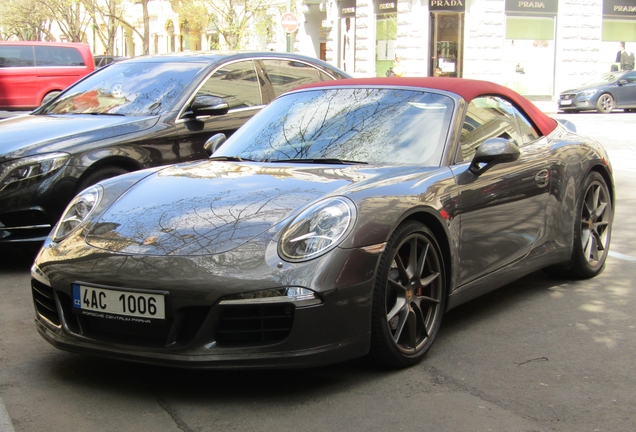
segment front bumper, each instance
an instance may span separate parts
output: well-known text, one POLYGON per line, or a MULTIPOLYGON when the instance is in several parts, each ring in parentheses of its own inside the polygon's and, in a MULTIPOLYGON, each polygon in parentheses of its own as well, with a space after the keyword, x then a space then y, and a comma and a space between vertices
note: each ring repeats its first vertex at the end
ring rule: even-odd
MULTIPOLYGON (((244 267, 221 268, 214 264, 242 256, 241 248, 218 256, 192 257, 120 256, 88 247, 81 256, 60 256, 59 251, 49 245, 44 248, 36 260, 32 285, 37 328, 42 337, 54 346, 68 351, 159 365, 193 368, 267 368, 308 367, 335 363, 365 355, 369 348, 373 282, 379 255, 372 255, 357 249, 336 249, 324 256, 309 262, 295 264, 259 260, 243 261, 244 267), (166 321, 157 324, 121 323, 108 317, 97 317, 72 308, 71 286, 79 280, 85 283, 122 289, 160 290, 168 293, 166 321), (307 306, 284 300, 263 305, 227 303, 223 299, 238 293, 289 286, 304 287, 316 293, 321 302, 307 306)), ((247 251, 254 255, 254 244, 247 251)))

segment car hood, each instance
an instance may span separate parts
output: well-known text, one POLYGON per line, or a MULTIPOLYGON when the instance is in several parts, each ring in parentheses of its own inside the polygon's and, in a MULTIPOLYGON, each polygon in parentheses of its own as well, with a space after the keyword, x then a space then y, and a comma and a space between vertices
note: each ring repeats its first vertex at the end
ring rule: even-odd
MULTIPOLYGON (((310 166, 205 161, 198 163, 170 167, 143 179, 119 198, 91 227, 85 239, 91 246, 114 252, 129 254, 174 256, 218 254, 230 251, 272 228, 272 236, 309 203, 331 195, 351 194, 358 190, 364 190, 382 179, 391 182, 409 170, 404 167, 337 166, 332 165, 310 166)), ((413 172, 423 173, 421 167, 414 167, 413 172)))
POLYGON ((129 117, 102 115, 26 115, 4 120, 0 125, 2 132, 0 136, 0 159, 12 159, 29 155, 61 151, 70 145, 75 145, 87 142, 92 142, 145 130, 156 124, 159 116, 145 117, 129 117))

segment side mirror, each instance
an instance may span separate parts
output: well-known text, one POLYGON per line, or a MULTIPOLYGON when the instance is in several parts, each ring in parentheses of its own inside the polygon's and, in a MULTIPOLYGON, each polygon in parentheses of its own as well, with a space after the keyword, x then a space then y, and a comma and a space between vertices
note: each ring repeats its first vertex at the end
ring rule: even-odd
POLYGON ((500 138, 490 138, 480 145, 470 165, 470 171, 478 175, 484 172, 490 166, 494 164, 510 162, 517 160, 521 154, 518 147, 513 141, 500 138))
POLYGON ((618 85, 621 86, 628 84, 628 81, 624 79, 622 79, 618 81, 618 85))
POLYGON ((223 115, 227 113, 229 109, 229 105, 225 99, 219 97, 206 95, 200 95, 195 97, 190 106, 190 108, 195 117, 200 116, 213 115, 223 115))
POLYGON ((225 134, 221 133, 217 133, 207 140, 204 145, 204 150, 209 154, 207 155, 212 156, 215 151, 225 142, 227 138, 226 138, 225 134))

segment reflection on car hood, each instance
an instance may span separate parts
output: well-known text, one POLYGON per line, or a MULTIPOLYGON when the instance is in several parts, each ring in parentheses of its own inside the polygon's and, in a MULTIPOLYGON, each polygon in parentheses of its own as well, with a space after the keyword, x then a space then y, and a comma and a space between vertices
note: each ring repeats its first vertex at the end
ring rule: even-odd
POLYGON ((330 166, 282 165, 204 161, 199 163, 171 167, 144 179, 121 196, 113 206, 107 210, 91 228, 86 239, 90 245, 115 252, 149 255, 194 255, 217 254, 229 251, 245 243, 279 223, 299 208, 326 195, 346 193, 380 177, 393 176, 405 171, 404 166, 379 169, 358 166, 338 167, 330 166))
POLYGON ((87 142, 92 142, 104 139, 132 133, 147 129, 157 123, 158 116, 148 117, 127 117, 103 115, 27 115, 6 120, 1 124, 0 143, 0 159, 11 159, 28 155, 59 151, 63 151, 67 145, 75 145, 87 142))

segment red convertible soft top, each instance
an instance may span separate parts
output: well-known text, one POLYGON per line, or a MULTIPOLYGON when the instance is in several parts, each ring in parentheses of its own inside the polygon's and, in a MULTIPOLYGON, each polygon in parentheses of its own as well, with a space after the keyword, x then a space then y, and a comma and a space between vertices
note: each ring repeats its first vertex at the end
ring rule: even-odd
POLYGON ((531 102, 511 89, 492 82, 459 78, 437 77, 382 77, 378 78, 358 78, 319 82, 298 87, 303 89, 316 87, 335 86, 341 86, 345 87, 354 85, 371 86, 381 85, 386 86, 407 86, 441 90, 455 93, 468 102, 479 96, 490 95, 499 95, 510 101, 528 116, 543 136, 547 135, 555 129, 557 125, 556 121, 544 113, 531 102))

